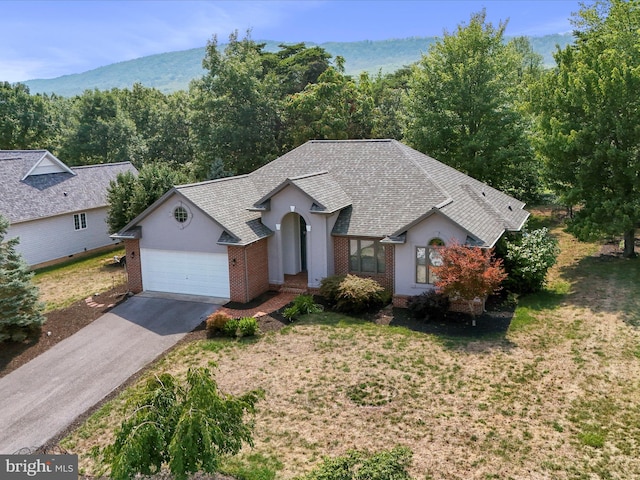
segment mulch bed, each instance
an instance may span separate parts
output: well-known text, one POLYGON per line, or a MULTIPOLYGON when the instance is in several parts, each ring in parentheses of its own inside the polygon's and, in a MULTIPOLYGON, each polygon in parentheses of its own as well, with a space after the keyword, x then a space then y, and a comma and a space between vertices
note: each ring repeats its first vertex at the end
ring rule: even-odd
POLYGON ((8 342, 0 344, 0 378, 41 354, 53 346, 89 324, 111 309, 116 304, 125 299, 126 286, 120 286, 94 296, 88 301, 84 299, 76 302, 67 308, 53 311, 46 314, 46 322, 42 327, 40 335, 20 343, 8 342))
MULTIPOLYGON (((50 312, 46 315, 47 319, 39 337, 29 339, 21 343, 4 342, 0 349, 0 377, 4 376, 47 350, 59 342, 91 323, 126 298, 125 286, 120 286, 91 297, 91 301, 81 300, 66 308, 50 312)), ((471 316, 463 314, 450 314, 444 319, 428 321, 414 319, 407 310, 388 307, 359 315, 355 317, 381 324, 405 327, 415 331, 449 336, 472 337, 505 333, 513 316, 513 309, 503 308, 500 304, 500 298, 488 303, 488 311, 477 317, 477 327, 471 327, 471 316)), ((257 318, 261 333, 279 330, 290 323, 282 314, 284 307, 277 311, 257 318)), ((275 292, 268 292, 248 304, 228 303, 227 307, 236 309, 256 307, 274 296, 275 292)), ((184 338, 181 343, 207 338, 207 333, 203 324, 184 338)))

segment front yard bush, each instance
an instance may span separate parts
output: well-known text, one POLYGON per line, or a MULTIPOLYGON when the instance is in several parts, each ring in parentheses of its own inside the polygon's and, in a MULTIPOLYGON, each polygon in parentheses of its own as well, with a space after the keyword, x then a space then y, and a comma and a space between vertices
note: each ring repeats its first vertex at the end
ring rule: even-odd
POLYGON ((325 458, 323 462, 310 473, 305 476, 300 480, 411 480, 407 470, 412 460, 412 451, 406 447, 396 447, 391 450, 373 453, 358 451, 350 451, 344 456, 333 458, 325 458))
POLYGON ((291 306, 290 306, 283 311, 283 315, 290 321, 292 321, 301 315, 313 313, 317 313, 323 310, 322 306, 315 303, 312 295, 298 295, 293 301, 291 306))
POLYGON ((113 443, 101 451, 104 459, 111 469, 110 478, 117 480, 128 480, 135 477, 158 474, 166 464, 174 479, 185 480, 191 473, 202 472, 212 474, 218 471, 223 458, 238 453, 244 444, 253 446, 253 422, 247 418, 255 413, 255 405, 264 393, 260 391, 252 391, 240 396, 225 395, 219 391, 214 378, 209 369, 197 368, 188 371, 185 385, 169 374, 164 373, 149 379, 143 391, 136 397, 129 414, 116 431, 113 443))
POLYGON ((221 311, 217 311, 209 315, 206 320, 206 329, 209 336, 211 336, 224 331, 225 326, 231 318, 229 315, 221 311))
POLYGON ((258 323, 256 318, 250 317, 243 317, 238 322, 238 326, 236 334, 239 337, 248 337, 256 335, 258 331, 258 323))
POLYGON ((348 313, 357 313, 365 311, 372 308, 382 306, 386 298, 388 298, 383 287, 373 279, 363 278, 353 275, 347 275, 345 276, 334 276, 325 278, 321 284, 320 292, 327 302, 330 305, 337 311, 348 313))
POLYGON ((505 238, 500 246, 501 254, 504 259, 504 266, 508 276, 505 282, 505 288, 509 291, 519 293, 531 293, 539 291, 543 288, 548 270, 555 264, 559 252, 558 241, 550 235, 546 227, 529 232, 525 232, 505 238))
POLYGON ((407 302, 407 307, 408 309, 416 319, 434 320, 444 318, 449 310, 450 304, 449 298, 445 295, 434 290, 430 290, 419 295, 410 297, 407 302))
POLYGON ((256 319, 252 317, 245 317, 239 319, 229 318, 224 324, 221 330, 222 334, 228 337, 235 338, 255 336, 259 329, 258 323, 256 319))
POLYGON ((341 282, 346 278, 346 275, 332 275, 334 276, 327 277, 322 280, 319 292, 322 297, 324 298, 328 305, 334 308, 338 300, 339 290, 341 282))
POLYGON ((222 333, 226 336, 230 337, 235 338, 237 335, 239 324, 239 319, 234 318, 230 318, 225 324, 222 330, 222 333))

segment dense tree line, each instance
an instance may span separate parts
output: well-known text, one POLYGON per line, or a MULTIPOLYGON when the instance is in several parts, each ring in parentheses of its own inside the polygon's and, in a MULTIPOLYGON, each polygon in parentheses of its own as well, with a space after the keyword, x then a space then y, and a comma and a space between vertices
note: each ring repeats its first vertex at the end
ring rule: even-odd
POLYGON ((572 229, 579 237, 625 233, 627 255, 633 255, 633 235, 640 221, 640 118, 640 83, 639 4, 637 0, 599 0, 584 6, 574 18, 576 43, 556 52, 556 67, 546 70, 526 38, 505 39, 506 24, 492 25, 481 11, 433 44, 421 61, 391 74, 349 76, 344 74, 344 59, 331 57, 324 49, 303 44, 281 45, 277 52, 266 52, 264 44, 253 41, 249 32, 242 38, 235 32, 222 51, 215 36, 208 44, 203 62, 206 74, 191 84, 188 90, 165 95, 157 90, 134 84, 133 89, 93 90, 72 98, 30 94, 25 85, 0 84, 0 149, 47 148, 70 165, 131 160, 139 169, 167 167, 180 173, 181 180, 193 181, 249 172, 310 139, 395 138, 458 169, 526 201, 536 201, 543 192, 554 193, 566 206, 577 207, 572 229))

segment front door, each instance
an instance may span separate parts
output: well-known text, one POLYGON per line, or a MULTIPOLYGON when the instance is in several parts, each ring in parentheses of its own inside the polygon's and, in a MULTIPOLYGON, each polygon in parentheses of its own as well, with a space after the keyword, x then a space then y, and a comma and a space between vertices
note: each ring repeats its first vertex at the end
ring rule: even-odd
POLYGON ((294 275, 299 273, 308 269, 307 235, 307 224, 300 214, 292 212, 284 216, 281 224, 283 273, 289 275, 294 275))
POLYGON ((303 217, 299 216, 299 223, 300 226, 299 231, 300 253, 300 265, 303 272, 307 270, 307 244, 306 240, 307 232, 306 223, 303 217))

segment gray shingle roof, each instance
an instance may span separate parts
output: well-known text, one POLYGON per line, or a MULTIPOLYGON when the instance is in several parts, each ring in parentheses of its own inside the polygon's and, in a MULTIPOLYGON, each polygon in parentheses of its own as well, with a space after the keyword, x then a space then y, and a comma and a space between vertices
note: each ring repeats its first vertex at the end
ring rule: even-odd
POLYGON ((434 208, 461 226, 482 245, 492 246, 504 231, 519 229, 528 216, 523 203, 395 140, 353 140, 341 141, 319 140, 308 142, 259 169, 249 175, 261 199, 287 178, 298 177, 321 170, 328 172, 327 177, 336 182, 351 200, 351 208, 343 210, 332 232, 337 235, 382 237, 397 236, 434 208))
POLYGON ((239 176, 189 185, 177 186, 176 190, 222 226, 225 230, 218 243, 247 244, 273 234, 271 230, 262 224, 260 212, 246 210, 258 199, 254 186, 247 176, 239 176))
POLYGON ((316 213, 325 213, 329 214, 351 205, 351 198, 342 188, 338 182, 334 180, 328 172, 325 171, 296 177, 288 178, 256 203, 254 207, 259 208, 274 195, 288 185, 293 185, 310 197, 313 202, 312 210, 316 213))
POLYGON ((440 212, 464 229, 479 245, 492 246, 506 230, 519 230, 528 216, 523 203, 395 140, 356 140, 336 141, 309 141, 248 175, 176 187, 177 190, 225 228, 226 233, 219 239, 220 243, 247 244, 269 235, 273 232, 262 224, 260 212, 277 192, 289 185, 293 185, 307 194, 313 201, 312 213, 340 212, 332 233, 336 235, 361 236, 383 238, 393 241, 402 241, 407 230, 433 212, 440 212))
POLYGON ((44 155, 49 154, 44 150, 14 151, 1 150, 0 155, 0 213, 12 223, 18 223, 73 212, 107 206, 106 194, 111 180, 115 180, 118 173, 129 171, 137 172, 129 162, 78 167, 70 167, 74 174, 65 172, 29 176, 23 180, 23 178, 44 155))

